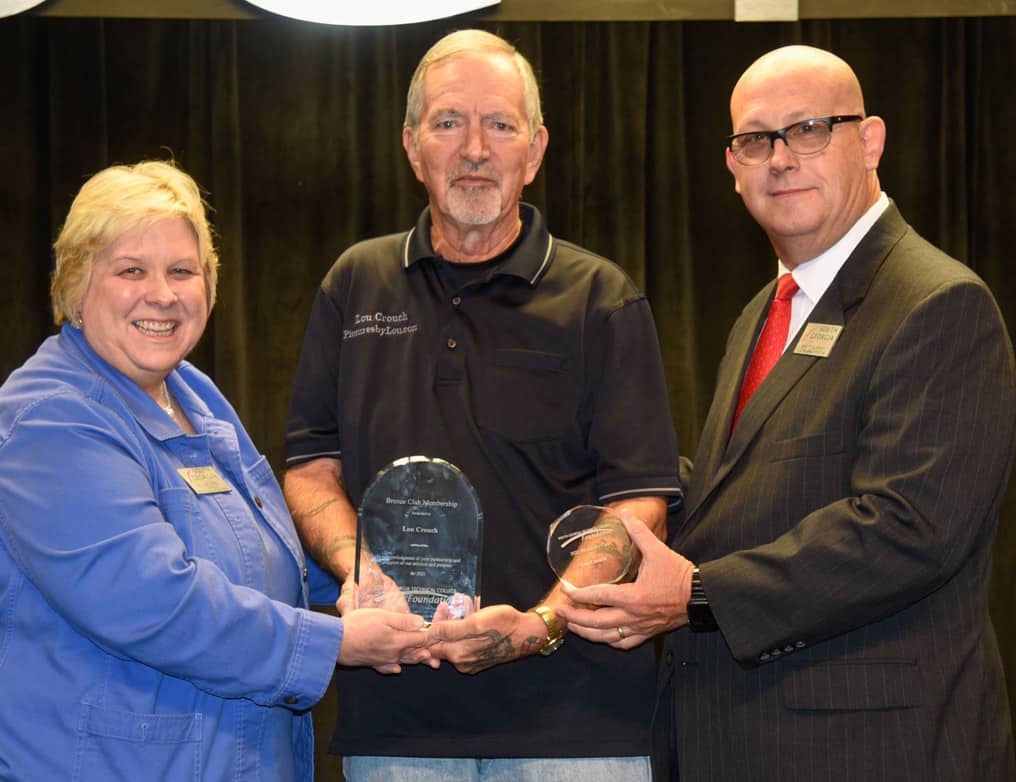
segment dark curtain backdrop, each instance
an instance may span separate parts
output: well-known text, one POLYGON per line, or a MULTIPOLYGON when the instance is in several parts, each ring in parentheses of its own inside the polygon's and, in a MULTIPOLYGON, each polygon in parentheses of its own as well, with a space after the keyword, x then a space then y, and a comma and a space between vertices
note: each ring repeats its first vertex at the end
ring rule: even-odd
MULTIPOLYGON (((435 38, 463 22, 380 29, 335 29, 269 19, 237 22, 93 20, 16 17, 0 21, 2 195, 0 233, 6 245, 7 283, 0 290, 5 326, 0 353, 0 381, 29 355, 52 329, 48 303, 50 245, 83 178, 109 164, 172 155, 209 191, 222 257, 219 304, 193 361, 210 373, 238 409, 254 439, 279 469, 288 392, 309 306, 319 279, 342 249, 360 238, 406 229, 426 202, 399 146, 405 91, 415 63, 435 38)), ((799 41, 833 49, 854 65, 866 90, 867 110, 887 119, 889 138, 881 173, 883 186, 919 232, 977 270, 994 289, 1011 329, 1016 323, 1016 274, 1008 266, 1016 235, 1012 182, 1016 173, 1016 100, 1012 98, 1016 17, 971 19, 827 21, 769 24, 719 22, 519 23, 486 26, 516 42, 533 63, 541 79, 550 145, 543 171, 525 196, 544 210, 552 231, 618 261, 647 291, 656 315, 682 451, 693 454, 709 402, 727 331, 748 298, 774 274, 774 258, 764 236, 746 214, 722 161, 729 91, 743 69, 764 50, 799 41)), ((1010 495, 999 532, 991 603, 1009 670, 1010 694, 1016 694, 1016 620, 1013 616, 1016 503, 1010 495)))

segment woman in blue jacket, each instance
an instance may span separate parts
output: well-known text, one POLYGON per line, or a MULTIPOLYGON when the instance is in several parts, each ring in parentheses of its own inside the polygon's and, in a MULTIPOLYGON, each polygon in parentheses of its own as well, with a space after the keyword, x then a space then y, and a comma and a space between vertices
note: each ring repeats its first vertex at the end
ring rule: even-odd
POLYGON ((314 740, 308 710, 325 692, 336 662, 397 673, 400 661, 436 663, 426 650, 421 618, 371 609, 345 612, 342 619, 308 610, 310 586, 304 556, 273 473, 242 427, 234 411, 209 378, 183 360, 200 338, 215 300, 217 259, 199 190, 191 177, 166 162, 109 167, 90 179, 77 195, 55 246, 56 265, 51 288, 56 324, 63 326, 0 388, 0 757, 1 780, 311 780, 314 740))

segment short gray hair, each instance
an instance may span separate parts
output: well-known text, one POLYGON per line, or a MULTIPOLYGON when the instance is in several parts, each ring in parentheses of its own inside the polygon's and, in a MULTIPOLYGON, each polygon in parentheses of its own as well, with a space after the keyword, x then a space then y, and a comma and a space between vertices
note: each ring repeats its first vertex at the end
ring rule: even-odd
POLYGON ((414 139, 417 137, 423 101, 423 81, 430 67, 444 60, 461 55, 484 52, 503 54, 512 59, 522 78, 525 104, 531 140, 543 123, 539 87, 531 64, 512 44, 498 36, 482 30, 469 29, 453 32, 443 37, 428 50, 418 64, 409 86, 404 127, 412 131, 414 139))

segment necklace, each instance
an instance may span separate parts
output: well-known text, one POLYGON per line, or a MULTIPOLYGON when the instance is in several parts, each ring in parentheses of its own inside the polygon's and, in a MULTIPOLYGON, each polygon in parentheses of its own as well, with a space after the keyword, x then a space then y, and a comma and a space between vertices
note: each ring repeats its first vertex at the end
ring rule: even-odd
POLYGON ((174 418, 175 413, 168 390, 166 382, 162 381, 162 391, 165 404, 160 405, 166 414, 174 418))

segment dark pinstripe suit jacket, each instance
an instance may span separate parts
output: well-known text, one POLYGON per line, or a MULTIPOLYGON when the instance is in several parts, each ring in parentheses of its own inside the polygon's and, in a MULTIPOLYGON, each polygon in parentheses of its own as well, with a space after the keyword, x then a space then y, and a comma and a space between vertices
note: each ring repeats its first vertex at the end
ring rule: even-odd
POLYGON ((986 606, 991 550, 1016 438, 1016 386, 1012 346, 992 294, 975 274, 918 237, 892 205, 856 248, 808 320, 844 327, 828 358, 797 355, 791 346, 749 402, 728 444, 727 436, 742 374, 775 286, 769 285, 746 307, 730 335, 687 496, 687 518, 674 534, 673 546, 701 566, 703 583, 722 633, 695 634, 684 628, 667 636, 657 723, 677 753, 682 782, 860 780, 1016 780, 1009 712, 999 654, 986 606))

